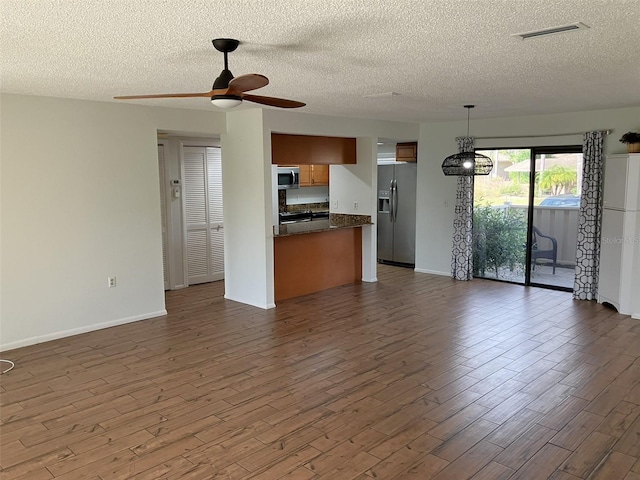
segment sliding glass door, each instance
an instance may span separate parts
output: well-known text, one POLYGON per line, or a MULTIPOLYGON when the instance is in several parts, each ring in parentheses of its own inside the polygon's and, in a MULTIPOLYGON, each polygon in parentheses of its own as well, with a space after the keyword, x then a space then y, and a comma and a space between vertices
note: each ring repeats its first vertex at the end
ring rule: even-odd
POLYGON ((535 168, 531 222, 530 263, 530 284, 535 285, 550 286, 573 289, 575 269, 578 217, 581 195, 582 154, 580 147, 560 148, 532 148, 532 155, 535 161, 535 168))
POLYGON ((529 285, 537 285, 570 290, 573 286, 575 262, 578 213, 580 202, 581 169, 582 155, 580 146, 562 147, 478 150, 493 159, 494 168, 489 176, 476 176, 474 191, 474 276, 529 285))
POLYGON ((484 150, 478 152, 490 157, 495 165, 489 176, 476 176, 474 180, 473 259, 473 273, 475 277, 487 278, 525 284, 526 280, 527 226, 530 197, 530 178, 529 169, 531 153, 529 149, 504 149, 500 150, 484 150))

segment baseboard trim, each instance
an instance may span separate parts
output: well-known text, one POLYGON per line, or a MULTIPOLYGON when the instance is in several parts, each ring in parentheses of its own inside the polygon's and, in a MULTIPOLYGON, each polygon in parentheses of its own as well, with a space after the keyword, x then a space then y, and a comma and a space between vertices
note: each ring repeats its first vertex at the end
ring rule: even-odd
POLYGON ((61 331, 39 336, 32 337, 25 339, 0 345, 0 351, 4 352, 23 347, 37 344, 85 333, 111 327, 162 316, 166 315, 167 311, 164 309, 162 310, 114 320, 61 331))
POLYGON ((423 273, 436 275, 443 276, 451 276, 451 272, 445 272, 419 268, 414 268, 415 273, 423 273))
POLYGON ((259 304, 252 302, 231 297, 226 294, 225 293, 224 298, 224 299, 252 306, 257 308, 266 309, 264 310, 274 308, 276 307, 275 303, 259 304))

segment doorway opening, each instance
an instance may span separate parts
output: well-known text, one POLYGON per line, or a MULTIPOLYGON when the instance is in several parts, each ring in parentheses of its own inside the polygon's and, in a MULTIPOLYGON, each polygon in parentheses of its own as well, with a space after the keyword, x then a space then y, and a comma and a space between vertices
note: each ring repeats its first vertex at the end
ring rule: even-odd
POLYGON ((477 150, 492 159, 495 167, 489 176, 478 176, 474 178, 473 268, 475 277, 485 278, 570 291, 574 283, 578 218, 581 194, 582 146, 537 147, 504 149, 477 150))
POLYGON ((192 285, 224 279, 224 233, 222 187, 221 149, 217 139, 193 138, 163 134, 158 140, 158 153, 161 209, 163 269, 165 290, 179 289, 192 285))
POLYGON ((401 142, 379 139, 377 157, 377 220, 376 224, 377 234, 377 259, 379 263, 411 268, 415 267, 416 208, 417 182, 417 144, 413 142, 401 142))

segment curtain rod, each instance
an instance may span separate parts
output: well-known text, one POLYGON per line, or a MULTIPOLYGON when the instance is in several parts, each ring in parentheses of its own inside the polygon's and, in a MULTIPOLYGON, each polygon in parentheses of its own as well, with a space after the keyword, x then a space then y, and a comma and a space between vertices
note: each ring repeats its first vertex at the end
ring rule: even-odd
MULTIPOLYGON (((524 135, 502 136, 479 136, 474 138, 478 140, 489 139, 510 139, 531 138, 554 137, 567 136, 571 136, 582 135, 588 132, 576 132, 572 133, 551 134, 543 135, 524 135)), ((608 135, 612 133, 613 130, 610 129, 606 130, 600 130, 604 135, 608 135)))

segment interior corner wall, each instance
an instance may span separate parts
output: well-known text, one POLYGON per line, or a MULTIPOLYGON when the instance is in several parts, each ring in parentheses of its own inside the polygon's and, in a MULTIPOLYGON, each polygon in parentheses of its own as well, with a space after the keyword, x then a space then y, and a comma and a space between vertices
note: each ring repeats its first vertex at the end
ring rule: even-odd
POLYGON ((167 251, 168 283, 169 289, 179 289, 187 286, 184 252, 184 234, 183 211, 183 186, 180 187, 180 198, 175 198, 172 193, 173 187, 169 184, 170 180, 182 180, 182 175, 180 161, 180 154, 181 146, 178 138, 172 137, 157 142, 164 144, 165 176, 165 199, 167 228, 167 251))
MULTIPOLYGON (((377 139, 370 137, 356 138, 357 163, 352 165, 330 165, 330 212, 360 215, 369 215, 375 224, 377 213, 377 139)), ((362 280, 367 281, 376 281, 377 241, 377 230, 369 226, 363 227, 362 243, 362 280)))
POLYGON ((209 133, 224 129, 224 114, 148 107, 113 103, 3 94, 0 99, 1 145, 1 272, 0 349, 4 350, 160 315, 165 313, 163 281, 157 141, 158 128, 209 133), (108 276, 116 276, 116 288, 107 288, 108 276))
POLYGON ((377 281, 377 228, 374 223, 377 223, 377 199, 378 195, 377 186, 377 138, 366 137, 357 139, 357 163, 363 168, 359 173, 364 189, 363 195, 369 194, 366 204, 366 209, 361 210, 359 214, 370 215, 373 225, 364 226, 362 229, 362 241, 363 245, 362 260, 362 280, 368 282, 373 282, 377 281))
MULTIPOLYGON (((638 211, 637 216, 635 237, 630 241, 633 241, 635 245, 634 252, 635 250, 635 261, 633 270, 635 273, 634 275, 638 282, 640 282, 640 213, 638 211)), ((640 319, 640 295, 635 295, 635 305, 633 305, 633 310, 632 317, 636 319, 640 319)), ((638 287, 636 283, 636 292, 638 287)))
MULTIPOLYGON (((459 122, 421 123, 418 144, 417 226, 416 271, 446 275, 450 275, 450 265, 456 189, 456 177, 445 177, 440 167, 444 157, 457 152, 455 137, 466 134, 467 124, 466 118, 459 122)), ((639 129, 640 107, 626 108, 544 115, 471 120, 471 135, 478 137, 501 136, 519 136, 511 139, 478 140, 475 146, 479 148, 509 148, 560 145, 574 145, 582 143, 582 135, 554 137, 530 137, 526 136, 580 132, 610 129, 614 132, 605 139, 605 154, 625 153, 625 146, 617 141, 624 132, 639 129)))
POLYGON ((273 271, 273 238, 271 222, 271 207, 272 207, 270 138, 264 133, 263 109, 251 109, 227 112, 227 132, 221 136, 224 209, 225 229, 225 298, 262 308, 274 308, 273 271))

